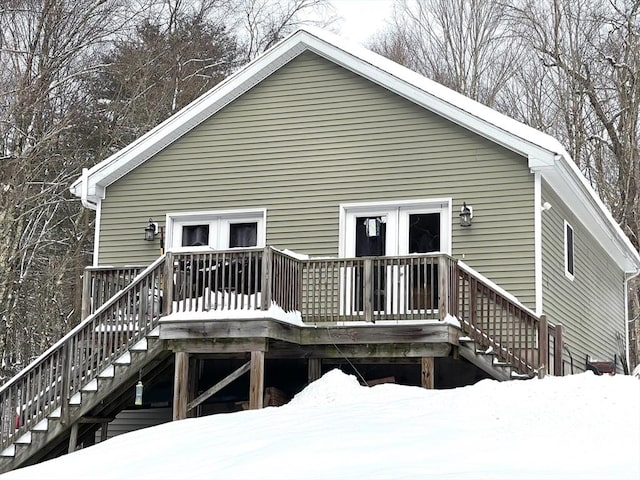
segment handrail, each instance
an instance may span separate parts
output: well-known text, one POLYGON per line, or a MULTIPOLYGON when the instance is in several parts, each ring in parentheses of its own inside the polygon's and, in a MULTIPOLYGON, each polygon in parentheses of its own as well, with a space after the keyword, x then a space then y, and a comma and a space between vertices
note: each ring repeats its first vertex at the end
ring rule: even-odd
POLYGON ((154 301, 163 281, 162 274, 165 257, 161 256, 135 278, 131 283, 106 302, 9 381, 0 387, 0 448, 4 448, 55 410, 61 407, 61 422, 68 421, 68 400, 85 385, 97 377, 99 373, 157 326, 160 315, 159 303, 154 301))
POLYGON ((522 304, 514 297, 485 279, 471 268, 458 264, 456 276, 458 280, 459 296, 457 314, 464 332, 479 345, 492 351, 501 361, 510 365, 517 373, 531 375, 542 369, 549 369, 550 363, 554 365, 554 374, 561 375, 562 326, 548 323, 544 316, 539 316, 522 304), (548 349, 552 338, 554 342, 554 349, 548 349), (557 362, 559 347, 560 349, 560 363, 557 362))

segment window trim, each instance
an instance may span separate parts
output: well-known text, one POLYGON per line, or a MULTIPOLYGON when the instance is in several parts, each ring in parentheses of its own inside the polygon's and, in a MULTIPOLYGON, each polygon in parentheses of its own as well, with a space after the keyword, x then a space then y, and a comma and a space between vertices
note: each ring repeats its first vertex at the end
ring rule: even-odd
POLYGON ((212 249, 225 250, 231 250, 251 248, 264 248, 266 244, 266 208, 256 209, 214 210, 191 212, 178 212, 168 213, 165 220, 166 230, 166 251, 178 252, 183 251, 207 251, 212 249), (257 222, 257 245, 253 247, 238 247, 234 248, 224 247, 218 245, 229 245, 229 233, 224 227, 234 223, 250 223, 257 222), (181 244, 181 231, 177 230, 179 226, 199 224, 209 224, 209 246, 190 247, 174 246, 181 244))
POLYGON ((564 235, 564 269, 565 277, 572 281, 574 280, 575 276, 575 229, 564 219, 563 237, 564 235), (568 233, 570 229, 571 233, 571 259, 569 256, 569 238, 568 233), (569 270, 569 260, 571 260, 571 271, 569 270))

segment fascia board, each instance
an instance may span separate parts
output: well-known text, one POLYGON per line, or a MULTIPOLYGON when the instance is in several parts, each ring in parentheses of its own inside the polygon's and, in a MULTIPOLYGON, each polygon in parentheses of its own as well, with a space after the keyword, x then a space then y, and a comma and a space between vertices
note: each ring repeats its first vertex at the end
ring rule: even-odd
POLYGON ((539 170, 543 177, 569 207, 577 217, 593 235, 602 248, 614 259, 619 267, 626 273, 637 273, 640 269, 640 256, 624 233, 585 178, 571 161, 563 157, 558 159, 555 168, 539 170))

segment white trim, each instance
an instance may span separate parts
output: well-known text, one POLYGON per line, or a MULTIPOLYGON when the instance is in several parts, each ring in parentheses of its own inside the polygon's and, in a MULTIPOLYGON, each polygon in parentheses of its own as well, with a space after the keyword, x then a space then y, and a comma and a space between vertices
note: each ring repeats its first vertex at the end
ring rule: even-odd
POLYGON ((387 238, 387 249, 388 255, 400 255, 399 242, 396 238, 403 238, 400 228, 400 221, 401 215, 417 212, 427 212, 440 213, 440 226, 441 246, 446 254, 451 254, 452 248, 452 221, 451 216, 452 198, 448 198, 392 200, 375 202, 375 201, 352 203, 344 203, 339 205, 339 257, 343 258, 355 256, 352 243, 349 239, 355 238, 349 220, 358 214, 375 216, 384 215, 388 217, 387 238), (393 233, 395 238, 390 238, 393 233))
POLYGON ((255 209, 217 210, 182 212, 172 212, 166 214, 165 223, 166 228, 165 251, 170 251, 175 252, 187 250, 191 251, 196 250, 209 250, 213 248, 228 249, 228 247, 217 247, 226 241, 228 246, 228 235, 220 235, 221 225, 229 225, 229 223, 257 221, 257 244, 255 248, 260 248, 266 246, 266 230, 267 212, 265 208, 257 208, 255 209), (210 223, 209 242, 209 246, 183 248, 173 246, 175 240, 181 240, 173 237, 175 236, 174 230, 177 225, 202 224, 203 223, 210 223))
POLYGON ((537 315, 543 314, 543 282, 542 241, 542 201, 541 174, 537 170, 534 174, 534 268, 535 290, 535 310, 537 315))
POLYGON ((99 244, 101 225, 101 214, 102 200, 98 200, 95 210, 96 214, 94 232, 94 239, 93 262, 93 266, 98 268, 99 264, 99 256, 98 258, 99 250, 99 244))
POLYGON ((576 257, 575 246, 575 229, 564 219, 563 227, 564 249, 564 269, 565 277, 573 281, 575 277, 576 268, 575 261, 576 257), (569 272, 568 240, 567 231, 567 227, 570 228, 572 233, 571 238, 572 262, 573 272, 569 272))
POLYGON ((632 369, 633 370, 634 366, 630 364, 630 348, 629 327, 630 323, 628 303, 628 294, 629 286, 628 284, 630 280, 638 276, 640 272, 630 275, 625 275, 624 286, 624 298, 625 320, 624 324, 625 340, 625 354, 627 365, 631 374, 632 369))

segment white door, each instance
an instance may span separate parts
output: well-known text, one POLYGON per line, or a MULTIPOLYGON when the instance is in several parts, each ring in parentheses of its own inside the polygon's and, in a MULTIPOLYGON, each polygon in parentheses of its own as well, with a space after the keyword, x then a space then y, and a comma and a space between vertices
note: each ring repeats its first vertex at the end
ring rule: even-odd
MULTIPOLYGON (((345 206, 344 225, 342 232, 344 244, 342 251, 345 257, 408 256, 412 254, 449 251, 450 226, 449 201, 411 203, 400 205, 368 206, 345 206)), ((373 300, 374 314, 386 313, 392 314, 433 310, 433 305, 437 305, 437 266, 431 265, 429 260, 416 260, 410 265, 400 265, 373 266, 373 300)), ((353 294, 363 290, 362 269, 344 272, 346 287, 343 292, 342 304, 347 313, 362 310, 362 296, 366 293, 353 294)))

